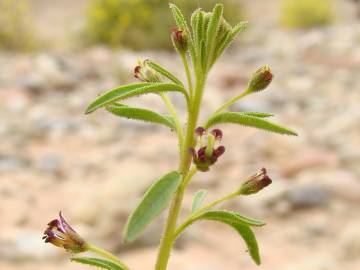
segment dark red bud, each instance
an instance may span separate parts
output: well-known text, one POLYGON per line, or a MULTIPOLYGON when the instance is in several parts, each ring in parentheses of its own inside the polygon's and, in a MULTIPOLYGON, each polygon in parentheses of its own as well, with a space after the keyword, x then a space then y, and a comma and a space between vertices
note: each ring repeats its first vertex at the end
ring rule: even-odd
POLYGON ((134 69, 134 77, 136 78, 140 78, 140 76, 141 66, 136 66, 134 69))
POLYGON ((206 152, 206 147, 202 147, 198 150, 197 154, 199 161, 203 163, 207 161, 206 152))
POLYGON ((223 135, 222 131, 219 129, 213 129, 211 132, 211 133, 215 138, 217 140, 221 140, 223 135))
POLYGON ((188 37, 186 33, 181 29, 177 27, 173 29, 171 35, 173 43, 176 49, 180 52, 186 52, 188 47, 188 37))
POLYGON ((272 181, 269 176, 265 175, 261 180, 261 183, 262 187, 265 187, 271 184, 272 182, 272 181))
POLYGON ((198 136, 203 136, 204 135, 206 131, 205 128, 201 127, 197 127, 195 130, 195 134, 198 136))
POLYGON ((218 147, 214 150, 213 155, 214 155, 218 158, 219 157, 223 154, 224 154, 225 150, 225 147, 224 146, 220 146, 218 147))
POLYGON ((216 162, 218 159, 218 158, 213 152, 213 154, 210 158, 210 163, 212 166, 215 162, 216 164, 216 162))

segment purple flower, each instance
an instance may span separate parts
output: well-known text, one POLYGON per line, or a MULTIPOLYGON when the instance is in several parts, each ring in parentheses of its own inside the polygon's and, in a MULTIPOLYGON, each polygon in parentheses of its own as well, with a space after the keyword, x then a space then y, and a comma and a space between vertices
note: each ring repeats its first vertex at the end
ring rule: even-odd
POLYGON ((61 211, 59 214, 59 218, 52 221, 48 223, 48 227, 45 231, 42 239, 45 240, 45 243, 50 243, 58 247, 64 248, 69 251, 77 253, 87 251, 87 245, 85 241, 66 221, 63 217, 61 211))
POLYGON ((253 175, 247 180, 243 183, 239 191, 240 194, 244 195, 248 195, 256 193, 272 183, 272 181, 268 175, 267 176, 267 171, 264 167, 257 172, 257 173, 253 175))
MULTIPOLYGON (((204 172, 208 171, 210 166, 216 163, 218 159, 225 151, 225 147, 221 145, 215 148, 215 144, 219 143, 222 137, 222 131, 219 129, 213 129, 207 136, 207 144, 204 143, 203 136, 206 135, 206 131, 203 127, 199 127, 195 129, 195 134, 197 137, 197 149, 193 148, 190 148, 189 151, 193 157, 193 161, 199 171, 203 171, 204 172)), ((206 142, 206 137, 205 140, 206 142)))

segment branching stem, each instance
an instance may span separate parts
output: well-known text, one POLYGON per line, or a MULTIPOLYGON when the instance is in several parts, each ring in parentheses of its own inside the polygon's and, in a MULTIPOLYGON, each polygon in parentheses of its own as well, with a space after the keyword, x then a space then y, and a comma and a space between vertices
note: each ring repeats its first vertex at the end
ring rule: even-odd
POLYGON ((235 193, 231 193, 212 202, 199 209, 187 218, 176 230, 174 235, 174 239, 176 239, 186 227, 193 223, 199 215, 219 204, 229 200, 239 195, 238 192, 233 192, 235 193))

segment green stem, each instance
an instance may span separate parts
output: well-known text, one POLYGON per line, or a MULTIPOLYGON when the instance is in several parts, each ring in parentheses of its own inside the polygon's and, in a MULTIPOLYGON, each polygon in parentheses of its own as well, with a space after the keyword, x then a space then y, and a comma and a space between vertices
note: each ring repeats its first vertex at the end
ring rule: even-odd
POLYGON ((167 222, 163 235, 161 242, 156 265, 156 270, 166 270, 171 250, 175 239, 174 237, 174 232, 176 228, 177 219, 179 214, 183 197, 187 184, 191 180, 192 176, 198 171, 195 168, 188 173, 186 177, 184 177, 181 185, 176 193, 171 205, 167 222))
POLYGON ((160 95, 164 102, 170 113, 173 117, 175 122, 176 134, 177 132, 179 143, 179 147, 181 153, 182 149, 184 141, 183 129, 182 128, 178 114, 173 104, 169 98, 165 93, 160 93, 160 95))
POLYGON ((185 69, 187 81, 188 86, 189 90, 190 101, 193 97, 193 86, 191 73, 189 67, 187 58, 185 53, 181 53, 180 55, 185 69))
POLYGON ((250 93, 247 88, 246 90, 242 92, 242 93, 235 97, 231 99, 226 102, 215 111, 212 115, 212 116, 217 114, 223 111, 236 102, 250 93))
POLYGON ((100 256, 108 259, 112 261, 120 266, 125 270, 129 270, 131 269, 122 262, 116 256, 109 252, 96 246, 89 244, 87 246, 87 250, 96 254, 100 255, 100 256))
POLYGON ((199 209, 187 218, 176 230, 174 235, 174 239, 175 239, 180 235, 183 230, 195 221, 198 216, 202 214, 206 211, 221 203, 229 200, 239 195, 238 192, 233 192, 235 193, 231 193, 210 203, 199 209))
POLYGON ((171 204, 165 228, 160 245, 159 251, 156 264, 156 270, 166 270, 171 250, 175 239, 174 234, 176 229, 177 221, 180 211, 185 190, 192 176, 196 173, 196 169, 189 171, 191 163, 191 156, 189 152, 189 148, 194 146, 194 133, 198 118, 202 98, 205 81, 205 77, 197 78, 197 79, 193 102, 191 104, 188 108, 188 121, 184 144, 182 148, 180 159, 179 170, 183 177, 182 183, 176 193, 171 204))

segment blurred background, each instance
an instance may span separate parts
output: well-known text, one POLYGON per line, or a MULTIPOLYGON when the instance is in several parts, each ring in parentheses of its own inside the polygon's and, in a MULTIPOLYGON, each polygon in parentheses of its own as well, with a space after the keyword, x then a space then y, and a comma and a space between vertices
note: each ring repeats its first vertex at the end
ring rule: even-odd
MULTIPOLYGON (((180 61, 171 48, 169 33, 174 24, 165 0, 0 0, 0 270, 51 270, 88 269, 84 266, 71 264, 65 252, 42 243, 41 237, 47 223, 62 210, 69 223, 87 239, 116 253, 135 270, 153 269, 157 247, 164 220, 163 215, 153 223, 139 240, 130 246, 121 244, 121 232, 127 217, 146 189, 156 178, 177 167, 177 146, 175 136, 166 128, 119 119, 103 111, 84 116, 85 105, 103 91, 134 80, 132 72, 137 60, 151 58, 184 78, 180 61)), ((225 126, 223 143, 227 150, 224 156, 209 173, 200 173, 194 179, 186 195, 184 217, 194 193, 201 188, 209 189, 208 200, 224 195, 238 187, 242 179, 265 165, 274 184, 257 195, 241 198, 225 205, 229 209, 266 221, 268 225, 256 231, 264 264, 256 267, 247 255, 244 243, 231 229, 211 222, 194 225, 175 246, 169 270, 227 270, 248 269, 307 270, 360 269, 360 3, 354 0, 225 0, 226 18, 233 23, 242 20, 250 20, 249 27, 211 72, 204 100, 203 118, 221 103, 244 89, 250 74, 259 66, 269 63, 275 75, 274 83, 265 92, 250 96, 230 108, 236 110, 272 112, 276 114, 274 120, 298 131, 298 138, 277 135, 238 126, 225 126)), ((175 1, 187 14, 199 5, 209 10, 216 1, 179 1, 175 1)), ((134 104, 141 102, 165 112, 161 99, 155 96, 147 96, 129 101, 134 104)), ((179 95, 171 95, 180 112, 184 112, 184 105, 179 95)))

